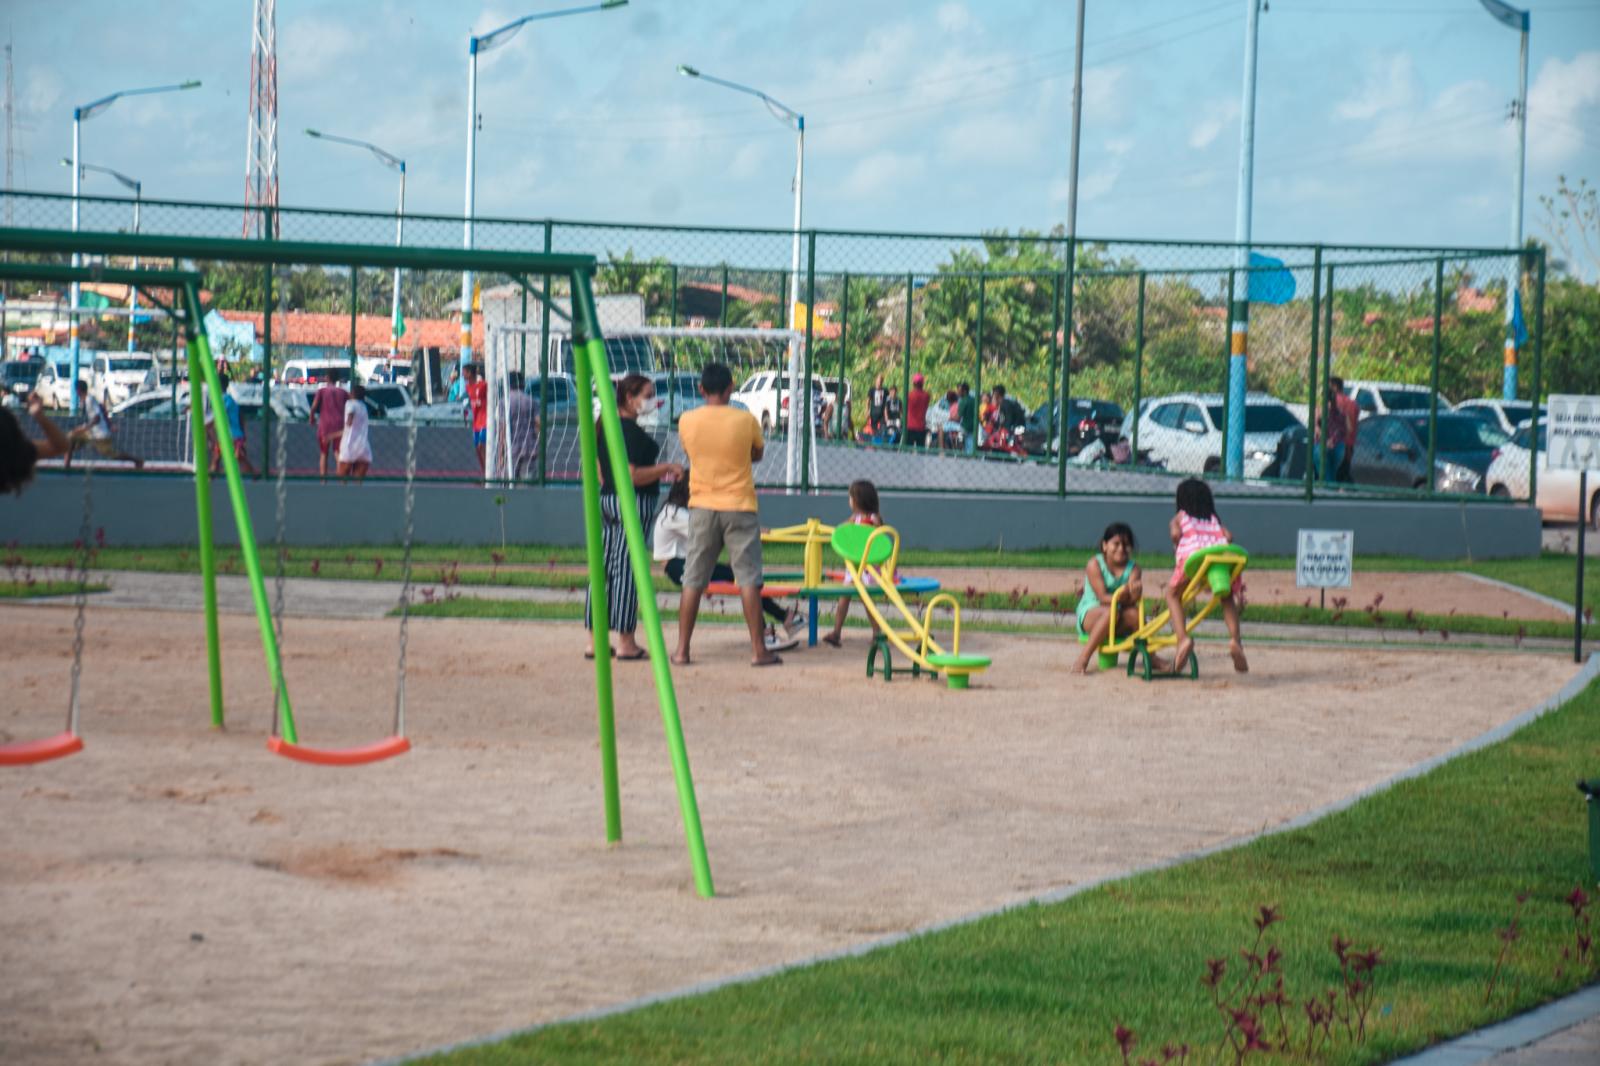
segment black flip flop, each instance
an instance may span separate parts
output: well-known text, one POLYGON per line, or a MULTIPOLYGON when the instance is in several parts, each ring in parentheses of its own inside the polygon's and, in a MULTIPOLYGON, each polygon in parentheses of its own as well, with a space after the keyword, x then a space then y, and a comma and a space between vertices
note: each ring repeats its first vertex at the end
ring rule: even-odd
POLYGON ((752 662, 751 666, 756 668, 780 665, 784 662, 780 656, 774 655, 772 659, 758 662, 752 662))

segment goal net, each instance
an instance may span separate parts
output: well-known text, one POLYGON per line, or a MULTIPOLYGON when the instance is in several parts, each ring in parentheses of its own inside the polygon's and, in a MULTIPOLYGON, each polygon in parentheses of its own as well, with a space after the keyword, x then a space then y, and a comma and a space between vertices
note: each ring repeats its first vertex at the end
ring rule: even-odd
MULTIPOLYGON (((813 378, 811 403, 793 403, 792 398, 805 392, 804 334, 796 330, 768 329, 647 327, 619 330, 604 340, 613 381, 629 373, 642 373, 656 383, 657 407, 641 416, 639 424, 657 439, 663 463, 686 460, 676 432, 681 415, 703 404, 699 383, 705 364, 720 361, 730 367, 734 382, 733 403, 750 411, 761 424, 768 446, 755 474, 759 485, 800 486, 802 463, 809 454, 813 484, 816 472, 815 431, 833 401, 828 381, 813 378)), ((487 428, 486 480, 501 483, 530 480, 542 469, 548 481, 576 481, 580 479, 577 418, 597 416, 598 400, 577 396, 570 332, 552 329, 541 352, 539 327, 514 323, 492 328, 487 335, 485 368, 488 381, 490 412, 487 428)))

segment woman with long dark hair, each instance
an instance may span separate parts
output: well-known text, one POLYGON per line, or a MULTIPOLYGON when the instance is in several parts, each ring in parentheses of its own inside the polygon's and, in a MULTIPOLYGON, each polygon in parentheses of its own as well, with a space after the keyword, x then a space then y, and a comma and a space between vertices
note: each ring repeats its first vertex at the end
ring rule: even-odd
MULTIPOLYGON (((608 604, 608 628, 619 635, 614 657, 623 660, 643 660, 647 653, 636 641, 639 595, 628 558, 623 522, 604 435, 597 421, 597 455, 601 485, 602 540, 608 604)), ((677 479, 683 476, 683 467, 675 463, 658 463, 659 447, 651 435, 638 425, 639 416, 656 408, 656 390, 652 380, 639 374, 629 374, 616 383, 616 397, 629 473, 636 497, 639 521, 645 536, 649 538, 663 478, 677 479)), ((591 637, 586 657, 594 657, 592 603, 586 594, 585 627, 591 637)))

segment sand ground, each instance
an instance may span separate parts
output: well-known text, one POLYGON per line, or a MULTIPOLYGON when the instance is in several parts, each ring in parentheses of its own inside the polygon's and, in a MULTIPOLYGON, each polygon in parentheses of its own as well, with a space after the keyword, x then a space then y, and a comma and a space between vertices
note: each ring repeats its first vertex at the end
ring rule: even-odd
MULTIPOLYGON (((252 619, 222 617, 229 730, 208 729, 201 618, 193 612, 91 610, 84 681, 85 752, 57 763, 0 772, 0 1062, 354 1062, 468 1038, 829 951, 1132 868, 1263 828, 1356 791, 1502 722, 1556 691, 1575 668, 1556 655, 1254 647, 1250 675, 1234 676, 1219 648, 1203 645, 1201 682, 1152 686, 1118 676, 1068 677, 1062 640, 973 633, 964 645, 993 654, 997 666, 963 694, 926 681, 867 682, 862 634, 849 633, 846 651, 801 650, 779 669, 751 670, 737 629, 707 625, 697 637, 698 665, 675 673, 718 899, 695 897, 649 667, 616 665, 625 843, 608 848, 603 833, 592 673, 572 624, 422 620, 411 626, 409 704, 416 751, 392 762, 342 771, 290 763, 264 750, 269 699, 252 619)), ((303 740, 335 746, 384 734, 393 705, 394 627, 365 621, 288 619, 285 649, 303 740)), ((4 659, 0 741, 55 732, 64 706, 71 616, 65 607, 0 607, 4 659)))

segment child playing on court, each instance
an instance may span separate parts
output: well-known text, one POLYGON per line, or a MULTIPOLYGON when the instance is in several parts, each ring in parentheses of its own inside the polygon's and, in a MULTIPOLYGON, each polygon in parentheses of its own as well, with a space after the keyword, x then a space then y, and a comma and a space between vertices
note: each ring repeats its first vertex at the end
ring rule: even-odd
MULTIPOLYGON (((1165 592, 1174 634, 1177 638, 1176 653, 1172 668, 1174 673, 1180 672, 1194 652, 1193 641, 1187 630, 1181 595, 1187 582, 1185 566, 1190 556, 1199 549, 1232 542, 1231 534, 1218 518, 1210 488, 1203 480, 1187 479, 1179 484, 1176 493, 1176 513, 1168 526, 1176 554, 1176 565, 1165 592)), ((1229 636, 1229 651, 1236 672, 1248 672, 1240 630, 1240 612, 1243 589, 1242 582, 1235 581, 1231 595, 1223 601, 1222 609, 1229 636)))
MULTIPOLYGON (((689 500, 690 486, 687 467, 682 476, 673 482, 654 524, 653 543, 653 559, 665 564, 664 570, 669 579, 681 588, 688 548, 689 534, 689 500)), ((770 651, 788 650, 798 644, 798 633, 806 621, 806 615, 797 607, 786 610, 774 597, 762 597, 762 611, 774 622, 767 627, 766 644, 770 651), (774 625, 784 627, 781 638, 774 625)), ((713 566, 710 581, 731 583, 736 580, 731 566, 719 562, 713 566)))
POLYGON ((1136 542, 1132 529, 1125 523, 1113 522, 1103 532, 1099 552, 1086 566, 1084 588, 1076 611, 1078 637, 1083 646, 1072 672, 1086 675, 1090 660, 1105 642, 1110 630, 1112 597, 1120 589, 1125 589, 1120 606, 1119 633, 1129 633, 1138 628, 1138 605, 1142 597, 1142 569, 1132 560, 1136 542))
MULTIPOLYGON (((876 527, 884 524, 879 511, 879 498, 875 486, 870 480, 860 479, 851 483, 849 490, 849 500, 852 512, 847 524, 865 525, 876 527)), ((836 649, 842 646, 842 632, 849 607, 849 598, 842 598, 838 601, 833 628, 822 640, 836 649)), ((876 634, 876 623, 872 626, 876 634)))

